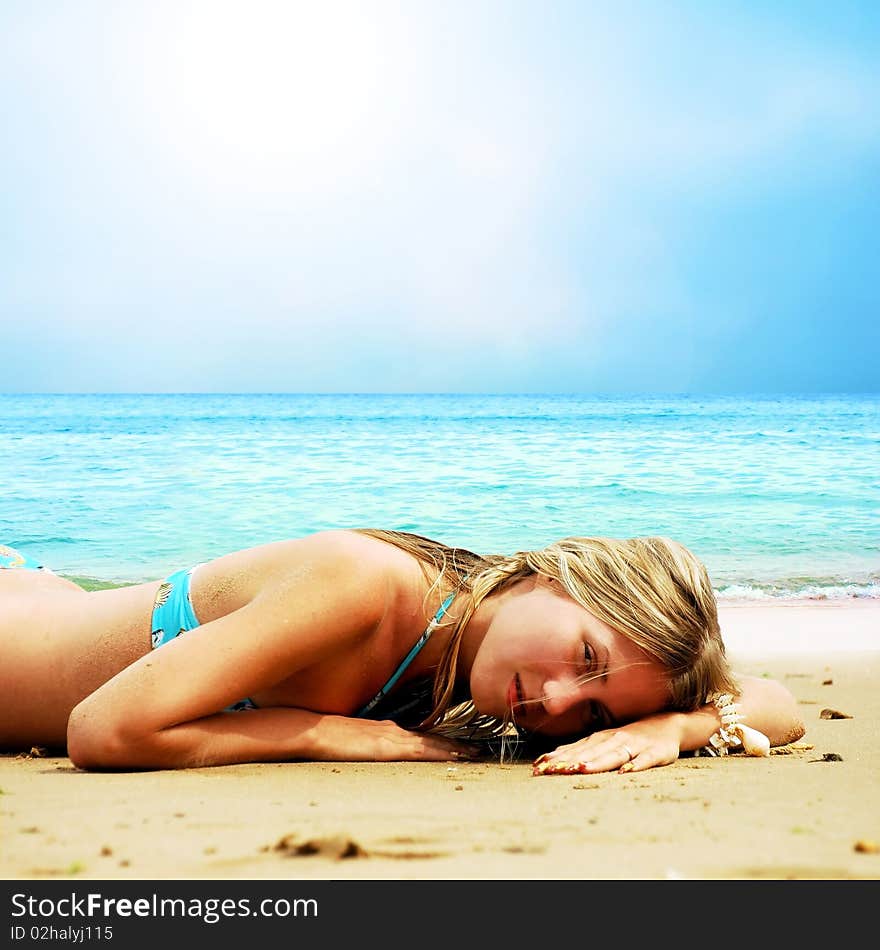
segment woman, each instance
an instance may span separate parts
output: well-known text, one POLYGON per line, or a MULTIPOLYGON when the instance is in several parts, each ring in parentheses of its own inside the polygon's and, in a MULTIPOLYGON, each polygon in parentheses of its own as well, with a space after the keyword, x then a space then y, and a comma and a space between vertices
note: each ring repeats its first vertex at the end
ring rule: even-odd
POLYGON ((680 753, 735 744, 729 713, 710 701, 715 694, 740 694, 736 715, 779 745, 804 734, 794 699, 779 683, 734 677, 726 664, 712 589, 704 567, 685 547, 665 539, 568 538, 535 552, 483 557, 411 534, 365 529, 324 532, 235 552, 151 583, 89 592, 7 548, 0 553, 0 696, 0 748, 64 747, 75 765, 84 769, 157 769, 287 760, 446 760, 485 753, 513 736, 543 736, 560 747, 541 758, 536 772, 642 769, 673 762, 680 753))

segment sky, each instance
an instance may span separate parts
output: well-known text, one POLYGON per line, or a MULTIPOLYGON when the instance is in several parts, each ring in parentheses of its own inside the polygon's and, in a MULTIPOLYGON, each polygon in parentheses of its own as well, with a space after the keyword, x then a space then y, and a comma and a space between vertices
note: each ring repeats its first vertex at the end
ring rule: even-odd
POLYGON ((799 393, 880 391, 880 4, 873 2, 590 2, 586 0, 378 0, 302 2, 153 0, 1 0, 0 22, 0 392, 346 392, 799 393))

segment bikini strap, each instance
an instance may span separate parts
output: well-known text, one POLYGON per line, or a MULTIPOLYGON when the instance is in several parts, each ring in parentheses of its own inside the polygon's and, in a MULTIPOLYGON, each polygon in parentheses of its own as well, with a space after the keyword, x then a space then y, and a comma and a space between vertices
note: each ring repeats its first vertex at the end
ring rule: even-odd
POLYGON ((407 654, 394 673, 371 701, 356 714, 359 718, 367 715, 394 686, 430 637, 440 622, 445 613, 457 595, 458 589, 449 594, 440 606, 438 610, 419 638, 407 654))

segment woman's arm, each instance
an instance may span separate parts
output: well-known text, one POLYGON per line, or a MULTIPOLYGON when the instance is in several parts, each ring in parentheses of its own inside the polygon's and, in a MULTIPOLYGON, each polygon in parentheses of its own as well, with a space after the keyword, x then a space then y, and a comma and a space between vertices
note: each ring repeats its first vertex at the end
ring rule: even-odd
POLYGON ((214 714, 198 720, 136 735, 100 730, 96 733, 83 724, 89 710, 74 711, 69 729, 68 754, 75 767, 90 770, 188 768, 251 762, 303 760, 320 761, 447 761, 468 758, 474 753, 468 745, 434 736, 408 731, 387 720, 378 721, 317 713, 302 709, 278 707, 214 714))
MULTIPOLYGON (((721 725, 720 715, 715 706, 710 704, 692 712, 662 712, 615 728, 599 731, 575 742, 563 745, 535 761, 535 774, 584 773, 608 771, 617 769, 638 770, 669 764, 677 759, 682 752, 694 751, 707 745, 721 725)), ((773 747, 799 740, 806 731, 793 695, 778 681, 748 676, 738 676, 741 691, 736 700, 740 722, 765 734, 773 747)))
POLYGON ((388 567, 365 555, 363 543, 349 534, 336 532, 304 539, 297 562, 279 578, 269 579, 251 602, 232 613, 194 629, 138 659, 78 704, 70 715, 67 733, 68 753, 75 764, 85 768, 161 768, 303 758, 330 759, 450 758, 456 745, 436 737, 417 736, 389 723, 316 713, 305 709, 280 707, 229 713, 219 711, 247 696, 258 694, 297 673, 357 650, 377 628, 390 604, 388 567))

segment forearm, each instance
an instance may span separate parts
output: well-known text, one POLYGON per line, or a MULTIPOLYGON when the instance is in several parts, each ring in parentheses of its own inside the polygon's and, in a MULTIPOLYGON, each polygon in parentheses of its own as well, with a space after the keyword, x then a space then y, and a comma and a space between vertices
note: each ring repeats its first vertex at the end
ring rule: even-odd
POLYGON ((112 722, 95 722, 88 709, 73 710, 68 726, 68 753, 74 764, 84 769, 123 768, 141 769, 198 767, 260 761, 281 761, 314 757, 319 738, 321 719, 330 718, 302 709, 271 708, 235 713, 221 713, 168 727, 158 731, 141 734, 115 728, 112 722))
MULTIPOLYGON (((805 728, 797 707, 797 702, 791 693, 777 681, 749 676, 738 676, 741 692, 735 699, 740 720, 743 724, 766 735, 773 747, 799 740, 804 734, 805 728)), ((679 714, 681 726, 681 741, 680 748, 682 752, 693 751, 709 744, 710 737, 716 733, 720 726, 720 716, 715 706, 710 704, 692 712, 679 714)))
POLYGON ((388 723, 318 713, 298 708, 276 707, 233 713, 220 713, 145 734, 123 734, 110 727, 96 728, 89 723, 88 711, 72 713, 68 729, 68 754, 76 766, 86 769, 167 769, 201 767, 243 763, 302 760, 323 761, 361 761, 404 757, 417 758, 420 745, 426 744, 421 737, 388 723))

